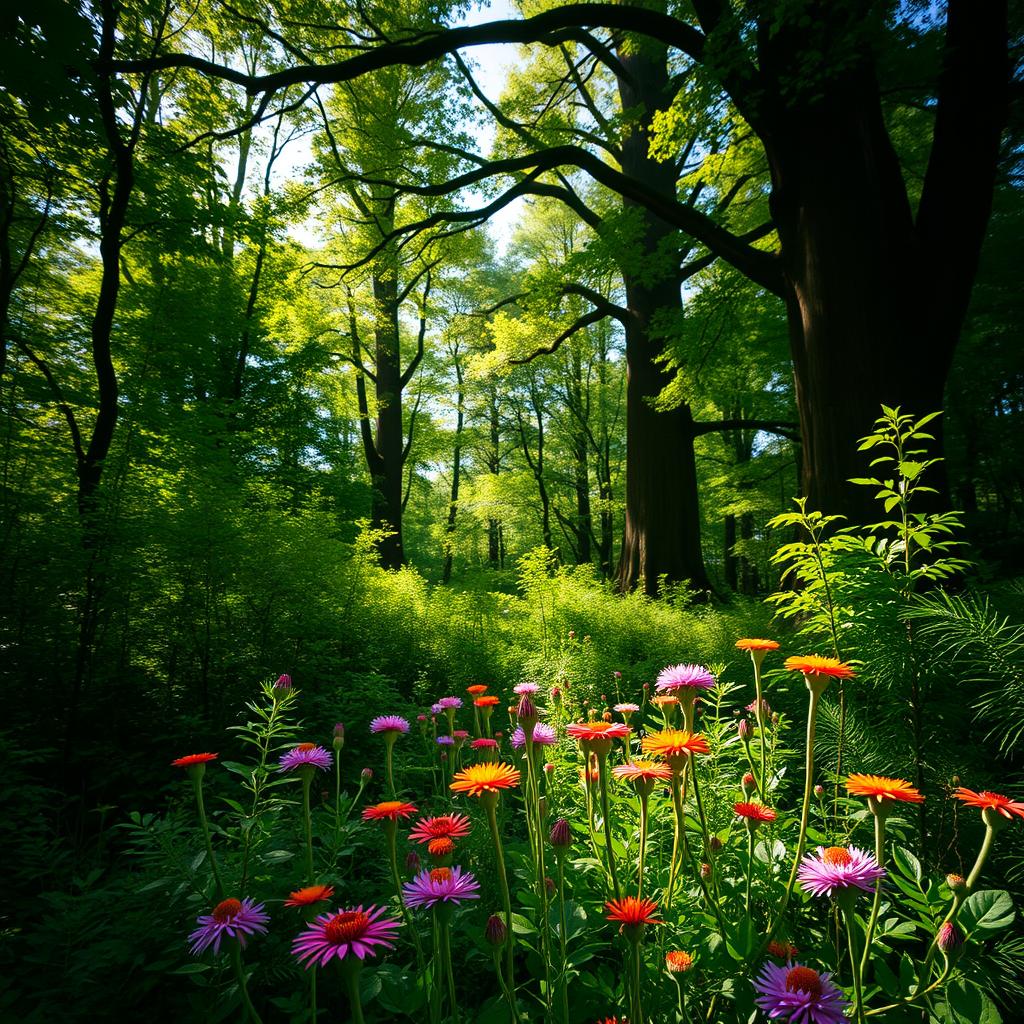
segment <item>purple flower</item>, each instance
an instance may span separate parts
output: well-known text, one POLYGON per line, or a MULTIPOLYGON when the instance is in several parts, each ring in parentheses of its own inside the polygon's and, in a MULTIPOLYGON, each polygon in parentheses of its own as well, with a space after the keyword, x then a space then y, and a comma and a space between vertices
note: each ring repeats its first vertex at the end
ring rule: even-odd
POLYGON ((411 881, 403 885, 403 895, 406 905, 412 907, 424 906, 430 908, 440 902, 458 903, 466 899, 479 899, 479 884, 472 874, 464 872, 459 865, 451 868, 443 867, 423 871, 411 881))
POLYGON ((359 907, 319 915, 293 942, 292 952, 307 968, 327 965, 331 959, 344 960, 351 952, 360 960, 377 954, 377 947, 394 948, 393 940, 400 922, 384 916, 386 910, 380 906, 359 907))
POLYGON ((284 754, 279 761, 280 771, 290 771, 309 766, 315 769, 327 770, 333 765, 331 754, 323 747, 312 743, 301 743, 284 754))
POLYGON ((442 735, 435 738, 438 745, 447 746, 453 745, 455 741, 453 737, 448 735, 442 735))
POLYGON ((810 968, 797 964, 777 965, 766 961, 755 982, 756 1004, 770 1019, 802 1024, 845 1024, 844 1010, 849 1004, 838 987, 831 981, 828 973, 821 974, 810 968))
MULTIPOLYGON (((533 728, 533 743, 540 745, 554 745, 557 740, 557 734, 555 728, 544 723, 537 722, 533 728)), ((510 738, 513 748, 518 749, 525 746, 525 736, 523 727, 519 725, 510 738)))
POLYGON ((404 734, 409 732, 410 726, 408 720, 398 715, 387 715, 374 718, 370 723, 370 731, 374 734, 387 733, 404 734))
POLYGON ((885 869, 879 865, 872 854, 854 847, 819 847, 816 854, 807 854, 799 867, 798 878, 803 888, 814 896, 831 895, 851 887, 855 887, 868 891, 874 888, 875 882, 886 875, 885 869))
POLYGON ((520 696, 531 696, 539 692, 540 688, 538 684, 531 682, 523 682, 518 684, 513 688, 513 692, 520 696))
POLYGON ((656 683, 656 688, 659 693, 674 692, 684 688, 709 689, 715 685, 714 677, 707 668, 696 664, 680 664, 666 667, 659 673, 656 683))
POLYGON ((462 707, 462 698, 455 696, 448 696, 440 699, 434 707, 443 711, 452 710, 456 710, 462 707))
POLYGON ((209 915, 200 915, 197 919, 198 928, 189 935, 192 953, 198 955, 212 945, 215 954, 219 952, 221 940, 224 935, 234 938, 244 947, 247 935, 266 932, 269 915, 264 912, 264 905, 247 898, 242 900, 231 898, 221 901, 209 915))

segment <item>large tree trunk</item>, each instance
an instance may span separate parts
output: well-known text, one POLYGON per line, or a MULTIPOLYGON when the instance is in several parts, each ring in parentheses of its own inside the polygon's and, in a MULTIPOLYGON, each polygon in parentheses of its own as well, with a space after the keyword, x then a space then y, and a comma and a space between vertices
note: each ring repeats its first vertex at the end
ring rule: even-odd
POLYGON ((402 415, 402 374, 399 339, 398 296, 398 282, 394 275, 383 276, 374 274, 373 289, 376 302, 375 359, 377 413, 375 443, 379 459, 372 480, 373 488, 371 514, 373 528, 388 531, 378 547, 381 566, 394 570, 405 564, 402 536, 402 493, 405 437, 402 415))
MULTIPOLYGON (((625 326, 627 371, 626 404, 627 459, 625 527, 617 581, 620 591, 632 590, 642 580, 646 593, 657 594, 662 579, 670 583, 687 581, 700 592, 710 590, 700 543, 700 520, 691 411, 686 405, 667 412, 655 412, 649 404, 673 378, 657 360, 664 345, 654 320, 680 309, 680 285, 666 253, 675 229, 629 200, 623 202, 642 220, 641 256, 629 255, 630 264, 623 268, 627 304, 633 318, 625 326), (659 280, 654 270, 661 262, 667 268, 659 280)), ((620 78, 618 86, 622 110, 642 112, 622 144, 622 170, 665 196, 674 197, 676 172, 670 163, 660 163, 648 157, 649 127, 655 110, 667 103, 670 94, 665 46, 631 38, 618 54, 629 76, 620 78)))

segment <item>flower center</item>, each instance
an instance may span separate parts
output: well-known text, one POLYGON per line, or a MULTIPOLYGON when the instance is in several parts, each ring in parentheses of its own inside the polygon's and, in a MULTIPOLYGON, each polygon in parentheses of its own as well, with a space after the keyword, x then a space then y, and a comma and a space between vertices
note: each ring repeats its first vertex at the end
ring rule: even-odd
POLYGON ((846 867, 852 863, 852 857, 847 849, 840 847, 829 847, 824 852, 823 857, 823 861, 832 866, 846 867))
POLYGON ((452 853, 454 849, 454 843, 449 837, 439 837, 430 841, 428 845, 428 852, 433 856, 441 857, 446 856, 452 853))
POLYGON ((450 869, 446 867, 433 868, 430 872, 430 882, 436 884, 442 884, 447 882, 452 878, 452 873, 450 869))
POLYGON ((817 972, 807 967, 799 966, 790 969, 786 975, 786 990, 790 992, 803 992, 816 997, 820 996, 822 992, 821 980, 817 972))
POLYGON ((303 752, 308 752, 314 750, 317 744, 310 742, 305 742, 297 745, 296 750, 303 752))
POLYGON ((404 805, 399 801, 389 801, 378 804, 377 808, 379 812, 385 815, 389 815, 393 814, 404 805))
POLYGON ((325 926, 325 936, 330 943, 335 944, 352 941, 363 934, 370 922, 368 915, 361 911, 347 911, 335 915, 325 926))
POLYGON ((214 909, 212 915, 215 922, 222 924, 231 920, 239 914, 242 909, 242 905, 240 901, 233 898, 222 900, 214 909))

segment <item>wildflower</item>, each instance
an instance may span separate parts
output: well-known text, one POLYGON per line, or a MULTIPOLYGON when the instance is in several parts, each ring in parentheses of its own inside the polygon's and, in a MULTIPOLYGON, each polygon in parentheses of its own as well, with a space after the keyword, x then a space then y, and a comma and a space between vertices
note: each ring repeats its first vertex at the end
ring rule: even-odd
POLYGON ((797 947, 789 942, 774 940, 767 945, 767 952, 771 955, 788 961, 797 955, 799 951, 797 947))
POLYGON ((499 915, 493 914, 488 919, 485 928, 485 938, 488 943, 493 946, 498 947, 502 946, 506 941, 508 932, 504 922, 499 915))
POLYGON ((450 787, 452 791, 478 797, 486 793, 496 794, 502 790, 519 786, 520 772, 505 763, 493 762, 486 762, 469 766, 455 775, 450 787))
POLYGON ((584 723, 570 723, 566 728, 566 734, 572 738, 579 741, 582 749, 587 753, 592 752, 602 756, 607 755, 611 748, 613 739, 624 739, 629 736, 631 729, 623 723, 596 721, 584 723))
POLYGON ((945 880, 948 887, 953 893, 959 893, 964 891, 966 884, 964 877, 955 873, 948 873, 945 880))
POLYGON ((762 718, 767 719, 771 716, 771 709, 766 699, 762 698, 759 706, 757 698, 744 708, 745 710, 756 715, 760 706, 762 718))
POLYGON ((373 773, 372 769, 368 767, 364 767, 360 774, 361 779, 364 784, 369 782, 373 777, 373 773))
POLYGON ((555 771, 555 765, 550 762, 546 762, 543 766, 543 771, 546 777, 550 780, 553 776, 555 771))
POLYGON ((936 944, 941 951, 945 954, 959 949, 963 944, 964 940, 964 936, 957 926, 952 921, 947 921, 942 924, 938 931, 936 939, 936 944))
POLYGON ((218 753, 213 753, 205 752, 203 753, 192 754, 177 758, 171 762, 171 766, 192 769, 198 766, 214 761, 218 759, 218 753))
POLYGON ((772 640, 756 638, 744 638, 735 642, 735 648, 752 652, 759 651, 769 652, 779 649, 779 643, 772 640))
POLYGON ((484 709, 490 709, 496 706, 500 703, 500 698, 494 695, 485 695, 474 700, 474 705, 479 708, 484 709))
POLYGON ((429 840, 427 848, 430 857, 436 860, 442 860, 449 857, 453 854, 455 847, 453 840, 448 837, 441 837, 429 840))
POLYGON ((752 732, 750 723, 746 718, 739 720, 737 727, 738 738, 744 743, 748 743, 752 732))
POLYGON ((289 771, 307 768, 315 770, 326 770, 332 766, 333 760, 329 752, 321 746, 313 743, 301 743, 284 754, 279 761, 279 771, 289 771))
POLYGON ((847 779, 845 785, 850 795, 867 797, 871 800, 882 802, 886 800, 919 803, 924 802, 924 796, 907 781, 868 774, 851 774, 847 779))
POLYGON ((649 924, 660 924, 665 922, 654 917, 658 904, 651 899, 630 896, 606 902, 605 906, 608 911, 607 920, 619 922, 622 930, 631 940, 636 941, 642 936, 644 927, 649 924))
POLYGON ((334 887, 330 885, 315 885, 298 889, 290 893, 289 897, 284 902, 284 906, 291 907, 300 907, 309 906, 330 899, 334 894, 334 887))
POLYGON ((332 744, 333 748, 336 752, 341 750, 344 746, 345 732, 344 723, 337 723, 333 728, 332 744))
POLYGON ((611 712, 606 710, 606 711, 602 713, 602 720, 609 723, 613 721, 613 716, 611 712))
POLYGON ((625 703, 618 703, 613 706, 613 710, 618 713, 627 716, 640 711, 640 706, 634 703, 627 702, 625 703))
POLYGON ((614 670, 612 673, 613 677, 617 680, 621 680, 622 676, 622 672, 618 670, 614 670))
MULTIPOLYGON (((547 724, 538 722, 534 726, 533 730, 532 743, 542 745, 554 745, 557 741, 557 733, 555 728, 547 724)), ((516 749, 524 747, 526 741, 524 728, 520 725, 513 733, 510 739, 511 745, 516 749)))
POLYGON ((651 703, 661 708, 671 707, 679 704, 679 698, 672 694, 663 694, 654 696, 651 700, 651 703))
POLYGON ((370 732, 373 734, 383 734, 392 733, 396 735, 408 733, 410 728, 409 722, 403 717, 396 715, 387 715, 374 718, 370 723, 370 732))
POLYGON ((436 737, 435 742, 441 746, 451 746, 455 744, 455 739, 449 735, 441 735, 436 737))
POLYGON ((683 973, 691 969, 694 962, 691 954, 681 950, 674 950, 666 953, 665 957, 666 967, 669 972, 674 974, 683 973))
POLYGON ((753 774, 750 772, 746 772, 743 776, 741 782, 741 786, 744 796, 749 796, 756 788, 756 781, 753 774))
POLYGON ((200 915, 197 919, 198 927, 189 935, 190 951, 197 956, 212 945, 215 954, 219 952, 221 940, 225 935, 238 940, 240 945, 244 947, 248 935, 266 932, 269 915, 265 913, 264 905, 247 898, 241 900, 230 898, 219 902, 208 915, 200 915))
POLYGON ((406 854, 405 865, 406 872, 411 875, 417 874, 421 869, 421 858, 417 852, 414 850, 406 854))
POLYGON ((766 962, 755 982, 756 1003, 771 1019, 801 1024, 845 1024, 844 1012, 848 1004, 828 973, 820 974, 811 968, 800 965, 781 966, 766 962))
POLYGON ((513 689, 513 691, 516 695, 521 696, 527 695, 532 696, 539 692, 540 688, 538 684, 531 682, 523 682, 516 685, 513 689))
POLYGON ((482 738, 474 739, 470 745, 472 749, 496 749, 498 745, 497 740, 490 738, 484 737, 482 738))
POLYGON ((750 825, 755 827, 762 822, 771 822, 776 820, 776 812, 772 809, 758 803, 750 802, 741 802, 734 804, 734 811, 736 815, 744 819, 750 825))
POLYGON ((1024 802, 1012 800, 1000 794, 988 791, 976 792, 960 786, 953 795, 967 805, 980 808, 984 812, 989 811, 991 817, 997 814, 1009 821, 1014 815, 1024 818, 1024 802))
POLYGON ((820 799, 824 794, 825 791, 823 785, 817 783, 813 788, 814 796, 820 799))
POLYGON ((439 903, 457 903, 469 899, 479 898, 479 884, 472 874, 463 871, 459 865, 451 868, 442 867, 423 871, 411 881, 403 885, 403 897, 406 904, 411 907, 425 906, 429 909, 439 903))
POLYGON ((460 745, 469 737, 469 732, 466 730, 457 729, 452 732, 452 736, 456 743, 460 745))
POLYGON ((552 846, 558 851, 565 851, 571 846, 572 840, 571 828, 568 821, 564 817, 556 820, 551 829, 549 835, 549 839, 552 846))
POLYGON ((420 819, 409 833, 409 839, 421 843, 429 843, 432 839, 442 838, 461 839, 470 834, 470 820, 466 815, 459 813, 454 813, 420 819))
POLYGON ((659 732, 644 736, 641 745, 643 751, 648 754, 662 757, 675 770, 679 770, 686 762, 688 756, 699 753, 706 754, 710 752, 706 741, 701 735, 682 730, 666 729, 659 732))
POLYGON ((379 947, 394 949, 393 939, 400 925, 398 921, 386 916, 385 907, 371 905, 365 908, 361 906, 320 915, 293 941, 292 952, 307 968, 315 966, 325 967, 333 958, 342 961, 351 953, 362 962, 368 956, 376 956, 379 947))
POLYGON ((462 707, 462 699, 456 696, 449 696, 439 699, 434 707, 442 711, 454 711, 462 707))
POLYGON ((272 686, 275 691, 289 691, 292 687, 292 680, 289 674, 281 674, 272 686))
POLYGON ((550 695, 552 702, 555 707, 559 707, 561 700, 561 689, 557 686, 553 686, 550 692, 550 695))
POLYGON ((790 671, 798 671, 810 676, 825 676, 831 678, 849 679, 855 676, 854 670, 847 664, 835 658, 811 655, 809 656, 795 656, 787 658, 784 664, 785 668, 790 671))
POLYGON ((474 684, 466 687, 466 692, 473 697, 478 697, 486 692, 488 688, 487 685, 479 684, 474 684))
POLYGON ((387 801, 365 808, 362 813, 363 820, 381 820, 395 822, 400 818, 407 818, 418 811, 412 803, 405 803, 397 801, 387 801))
POLYGON ((852 847, 818 847, 817 855, 810 854, 806 855, 798 871, 798 879, 805 890, 817 896, 842 893, 855 887, 867 891, 871 890, 877 880, 885 876, 885 869, 880 867, 871 853, 852 847))
POLYGON ((711 689, 715 684, 714 677, 707 668, 696 664, 679 664, 666 667, 659 674, 656 681, 656 689, 661 693, 670 693, 685 689, 711 689))
POLYGON ((653 790, 658 781, 670 781, 672 777, 672 770, 669 765, 647 760, 640 760, 614 766, 612 772, 615 777, 631 782, 638 794, 649 795, 653 790))
POLYGON ((516 710, 516 716, 519 721, 518 729, 523 731, 525 740, 532 740, 534 730, 539 718, 537 709, 528 693, 524 693, 521 697, 516 710))

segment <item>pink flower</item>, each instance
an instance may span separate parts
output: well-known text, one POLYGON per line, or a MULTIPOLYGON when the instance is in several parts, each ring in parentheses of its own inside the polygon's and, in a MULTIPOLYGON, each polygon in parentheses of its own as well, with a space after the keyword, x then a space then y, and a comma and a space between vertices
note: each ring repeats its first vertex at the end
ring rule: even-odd
POLYGON ((410 728, 409 722, 403 717, 396 715, 387 715, 374 718, 370 723, 370 731, 374 734, 386 733, 403 734, 408 733, 410 728))
MULTIPOLYGON (((557 736, 555 728, 547 724, 538 722, 533 727, 533 743, 539 745, 554 745, 557 741, 557 736)), ((523 727, 519 725, 511 737, 512 748, 518 749, 525 746, 525 736, 523 727)))
POLYGON ((848 1004, 841 991, 831 980, 831 976, 798 964, 777 965, 766 961, 755 982, 756 1004, 769 1018, 799 1024, 845 1024, 844 1011, 848 1004))
POLYGON ((264 905, 247 898, 241 900, 230 898, 222 901, 207 915, 200 915, 197 919, 198 928, 189 935, 192 953, 198 955, 212 945, 215 954, 219 952, 220 944, 224 935, 237 939, 244 948, 247 935, 266 933, 269 915, 264 912, 264 905))
POLYGON ((707 668, 696 664, 680 664, 666 667, 659 673, 656 683, 656 688, 660 693, 673 692, 686 688, 709 689, 715 685, 714 677, 707 668))
POLYGON ((798 872, 798 879, 805 890, 816 896, 829 895, 854 887, 867 891, 873 889, 876 881, 885 876, 886 872, 877 862, 871 853, 852 847, 818 847, 816 855, 808 854, 802 862, 798 872))
POLYGON ((423 871, 411 881, 403 885, 403 897, 407 906, 432 908, 436 903, 443 902, 459 904, 462 900, 479 898, 479 884, 472 874, 463 871, 459 865, 451 868, 441 867, 423 871))
POLYGON ((291 771, 306 767, 322 770, 329 769, 333 763, 331 755, 324 747, 311 743, 302 743, 286 752, 279 760, 279 771, 291 771))
POLYGON ((359 907, 319 915, 293 942, 292 952, 307 969, 314 966, 325 966, 333 959, 343 960, 351 953, 361 960, 377 954, 377 947, 394 948, 393 940, 399 926, 399 921, 384 916, 386 909, 380 906, 359 907))
POLYGON ((513 688, 513 692, 520 696, 528 695, 531 696, 539 692, 540 688, 538 684, 531 682, 523 682, 518 684, 513 688))
POLYGON ((433 706, 441 711, 454 710, 461 708, 463 703, 461 698, 456 696, 448 696, 441 699, 433 706))

